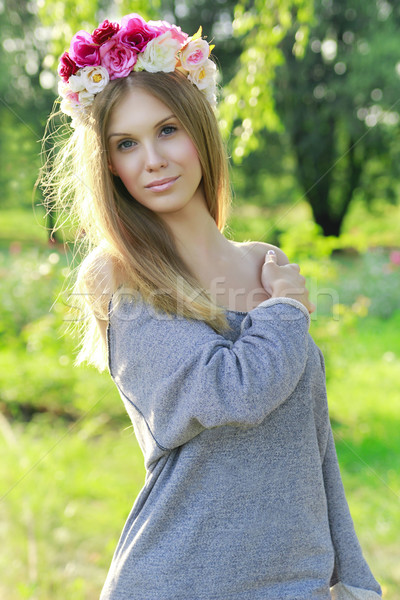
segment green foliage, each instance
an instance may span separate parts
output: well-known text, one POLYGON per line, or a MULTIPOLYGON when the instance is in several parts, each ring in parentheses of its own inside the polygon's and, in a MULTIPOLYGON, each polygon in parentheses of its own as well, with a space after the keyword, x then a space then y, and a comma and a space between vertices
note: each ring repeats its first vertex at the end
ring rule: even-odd
POLYGON ((2 42, 2 51, 0 55, 0 119, 2 134, 0 140, 0 159, 2 167, 0 176, 1 206, 27 206, 31 203, 32 191, 39 167, 39 149, 38 141, 42 134, 41 118, 50 111, 55 92, 40 87, 40 78, 46 54, 46 41, 40 38, 40 29, 36 14, 36 3, 23 0, 4 0, 0 5, 0 35, 2 42))
POLYGON ((294 225, 286 230, 280 237, 280 243, 282 248, 288 256, 292 257, 292 259, 301 262, 305 259, 318 260, 326 259, 331 255, 333 250, 340 247, 340 243, 335 236, 323 237, 320 226, 309 220, 294 225))
POLYGON ((228 137, 235 123, 239 123, 232 145, 233 149, 233 160, 240 164, 244 156, 257 149, 259 145, 259 135, 264 128, 280 130, 280 123, 276 114, 273 93, 273 85, 278 65, 282 64, 284 57, 280 48, 280 44, 296 18, 297 37, 292 49, 298 56, 302 54, 307 38, 308 26, 312 18, 312 0, 278 0, 266 3, 262 0, 249 3, 245 0, 241 0, 236 7, 233 24, 234 34, 242 40, 243 50, 240 57, 238 70, 224 90, 224 99, 219 109, 221 128, 228 137))
POLYGON ((37 140, 38 136, 31 126, 23 123, 10 111, 0 109, 2 124, 2 139, 0 143, 0 150, 3 149, 3 155, 2 168, 0 173, 1 201, 2 208, 11 208, 17 207, 29 208, 32 204, 32 190, 40 165, 37 140))
POLYGON ((376 249, 375 251, 367 253, 351 260, 345 257, 340 259, 338 271, 338 288, 341 303, 348 305, 354 305, 360 298, 364 298, 368 307, 368 314, 378 316, 383 319, 389 318, 399 309, 400 291, 400 267, 390 262, 390 253, 385 249, 376 249))
POLYGON ((155 18, 160 6, 159 0, 137 0, 133 2, 126 0, 122 0, 117 3, 107 0, 85 0, 85 2, 78 2, 74 0, 63 0, 63 2, 55 2, 51 0, 44 0, 40 3, 39 16, 44 26, 48 27, 52 31, 50 52, 57 58, 68 48, 73 35, 81 30, 92 31, 103 19, 118 20, 122 15, 137 12, 146 19, 155 18))
POLYGON ((322 1, 316 0, 315 5, 315 22, 310 30, 310 36, 303 59, 299 61, 293 56, 292 48, 296 33, 296 23, 281 44, 285 59, 277 70, 275 97, 277 110, 290 137, 297 164, 297 177, 312 208, 315 220, 323 228, 325 235, 338 235, 345 215, 357 190, 368 201, 377 195, 391 201, 398 197, 399 188, 396 183, 400 148, 397 134, 399 129, 398 98, 400 91, 400 78, 397 71, 400 58, 397 31, 400 15, 398 8, 386 2, 384 12, 381 3, 366 3, 361 0, 352 3, 351 9, 343 0, 322 1))
POLYGON ((31 418, 35 413, 47 412, 73 420, 89 410, 95 415, 109 407, 109 414, 118 420, 124 413, 116 391, 104 373, 102 377, 93 369, 73 369, 72 364, 77 352, 77 339, 70 335, 66 335, 67 330, 72 333, 70 308, 71 300, 66 290, 65 280, 69 272, 66 255, 50 249, 45 250, 35 249, 24 251, 15 243, 11 248, 12 254, 3 251, 0 255, 0 270, 2 274, 2 284, 0 290, 2 313, 0 324, 0 361, 2 365, 0 376, 0 409, 13 418, 31 418), (88 385, 91 391, 87 393, 88 385))
POLYGON ((400 205, 388 205, 385 201, 378 199, 367 208, 362 198, 356 196, 345 219, 343 230, 341 237, 345 236, 348 240, 347 246, 354 246, 360 251, 364 251, 370 247, 377 247, 381 246, 390 247, 395 247, 399 245, 400 235, 400 205))
POLYGON ((389 318, 399 309, 400 293, 400 266, 392 262, 390 249, 378 247, 365 251, 365 239, 363 235, 355 235, 350 232, 344 233, 338 238, 334 236, 325 237, 315 222, 305 220, 290 227, 280 236, 280 245, 291 261, 300 263, 303 273, 312 281, 311 295, 318 308, 321 301, 321 310, 325 311, 324 302, 324 295, 330 299, 330 311, 335 310, 331 303, 338 305, 339 314, 346 316, 346 305, 355 314, 370 314, 384 319, 389 318), (335 250, 334 259, 330 257, 335 250))
POLYGON ((326 235, 339 235, 346 214, 354 197, 371 203, 378 199, 395 203, 399 196, 399 159, 400 149, 398 131, 400 124, 398 105, 400 86, 399 68, 400 58, 397 35, 400 13, 394 2, 370 3, 358 0, 349 7, 345 0, 316 1, 308 3, 279 3, 279 10, 275 10, 275 3, 254 3, 253 9, 243 0, 235 12, 234 33, 244 44, 237 71, 225 88, 224 100, 220 108, 220 122, 231 147, 233 160, 248 176, 250 194, 259 196, 259 204, 266 204, 261 193, 263 179, 255 173, 267 171, 266 178, 271 177, 270 150, 271 131, 278 131, 284 142, 281 152, 282 165, 288 156, 294 159, 292 170, 274 174, 280 190, 284 188, 285 174, 295 177, 313 211, 314 218, 326 235))
POLYGON ((40 30, 37 15, 37 2, 27 2, 23 0, 3 0, 0 6, 0 33, 2 41, 2 51, 0 55, 0 89, 1 93, 0 116, 4 110, 12 112, 18 119, 20 106, 25 109, 29 105, 29 110, 22 116, 21 122, 31 126, 34 121, 47 104, 48 98, 43 88, 41 94, 35 93, 40 87, 40 73, 42 69, 42 62, 45 57, 47 41, 44 30, 40 30))
POLYGON ((35 207, 35 210, 23 210, 19 204, 15 203, 14 207, 2 210, 1 219, 1 236, 0 247, 7 250, 11 247, 11 253, 20 251, 25 244, 32 246, 44 248, 46 246, 48 234, 44 215, 44 211, 35 207))

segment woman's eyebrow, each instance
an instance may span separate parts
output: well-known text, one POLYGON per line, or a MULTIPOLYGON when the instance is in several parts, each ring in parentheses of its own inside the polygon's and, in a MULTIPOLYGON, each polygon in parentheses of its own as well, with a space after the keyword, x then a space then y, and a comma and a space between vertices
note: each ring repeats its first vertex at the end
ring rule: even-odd
MULTIPOLYGON (((176 115, 172 114, 168 116, 162 119, 162 120, 155 124, 154 129, 155 129, 161 125, 163 123, 168 120, 172 118, 175 118, 175 116, 176 115)), ((126 133, 112 133, 108 136, 108 140, 109 139, 114 136, 127 136, 132 134, 126 133)))

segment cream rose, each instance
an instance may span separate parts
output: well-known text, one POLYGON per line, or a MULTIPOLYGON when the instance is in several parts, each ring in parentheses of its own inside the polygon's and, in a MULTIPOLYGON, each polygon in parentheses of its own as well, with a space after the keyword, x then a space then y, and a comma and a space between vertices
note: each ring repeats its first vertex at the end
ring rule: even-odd
POLYGON ((185 48, 182 51, 180 55, 180 60, 182 65, 186 70, 190 71, 201 66, 205 64, 208 59, 210 51, 208 42, 200 38, 189 42, 185 48))
POLYGON ((86 90, 84 90, 79 92, 78 97, 79 95, 79 102, 81 106, 90 106, 93 102, 94 98, 94 94, 91 93, 86 90))
POLYGON ((214 62, 208 59, 204 64, 197 68, 189 71, 188 78, 195 85, 201 90, 208 88, 213 88, 215 84, 216 66, 214 62))
POLYGON ((73 91, 69 86, 69 85, 63 82, 59 82, 58 87, 58 91, 60 96, 64 99, 66 99, 71 103, 75 105, 79 105, 79 100, 78 93, 73 91))
POLYGON ((64 98, 67 96, 68 91, 70 91, 70 88, 68 84, 61 80, 61 81, 58 82, 58 95, 64 98))
POLYGON ((83 69, 79 69, 75 75, 71 75, 68 81, 69 86, 72 91, 77 93, 85 89, 85 84, 82 77, 82 73, 83 69))
POLYGON ((173 38, 171 31, 166 31, 165 33, 151 40, 147 45, 144 51, 138 54, 137 62, 134 68, 135 71, 143 70, 154 73, 159 72, 172 72, 175 70, 176 62, 176 55, 181 46, 180 42, 173 38))

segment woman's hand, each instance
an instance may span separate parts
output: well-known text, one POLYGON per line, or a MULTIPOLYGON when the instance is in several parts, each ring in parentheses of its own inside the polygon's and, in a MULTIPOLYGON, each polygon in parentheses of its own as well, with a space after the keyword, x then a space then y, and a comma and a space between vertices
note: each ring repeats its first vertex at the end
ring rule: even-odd
POLYGON ((278 265, 276 253, 270 249, 266 255, 264 264, 262 268, 261 279, 262 284, 266 291, 273 297, 287 297, 295 299, 301 302, 311 314, 316 309, 315 305, 308 299, 309 293, 305 286, 305 278, 300 273, 300 267, 296 264, 278 265))

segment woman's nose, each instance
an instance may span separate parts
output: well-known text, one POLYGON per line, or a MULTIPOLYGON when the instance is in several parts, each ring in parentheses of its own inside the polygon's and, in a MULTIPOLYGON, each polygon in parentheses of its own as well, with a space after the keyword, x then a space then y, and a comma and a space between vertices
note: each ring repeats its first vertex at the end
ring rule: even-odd
POLYGON ((151 172, 167 166, 167 160, 165 156, 161 153, 158 147, 154 144, 150 144, 145 147, 145 167, 147 171, 151 172))

